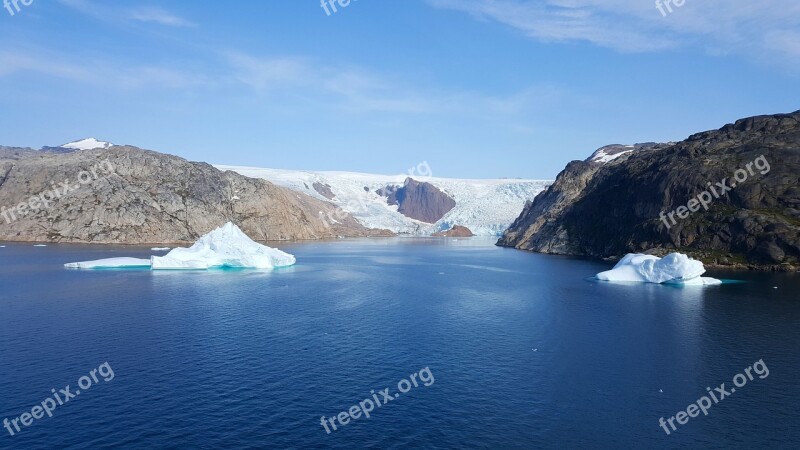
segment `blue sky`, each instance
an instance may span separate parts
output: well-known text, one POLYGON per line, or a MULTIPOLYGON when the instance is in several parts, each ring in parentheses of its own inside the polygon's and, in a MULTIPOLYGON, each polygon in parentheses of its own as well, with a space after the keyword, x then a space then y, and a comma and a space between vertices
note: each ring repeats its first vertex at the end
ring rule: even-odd
POLYGON ((690 0, 663 15, 650 0, 358 0, 328 16, 317 0, 221 1, 160 1, 35 0, 12 15, 0 9, 0 144, 39 147, 90 136, 214 163, 311 170, 345 170, 396 174, 427 160, 435 176, 484 178, 497 177, 553 178, 569 160, 584 158, 605 144, 681 140, 692 133, 718 127, 743 116, 800 110, 800 3, 794 1, 690 0))

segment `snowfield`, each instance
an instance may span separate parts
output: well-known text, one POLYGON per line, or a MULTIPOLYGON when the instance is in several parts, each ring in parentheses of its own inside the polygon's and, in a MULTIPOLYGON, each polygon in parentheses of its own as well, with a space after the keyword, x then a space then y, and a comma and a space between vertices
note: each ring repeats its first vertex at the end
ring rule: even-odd
POLYGON ((108 142, 98 140, 94 138, 89 138, 61 145, 60 147, 78 150, 89 150, 99 148, 109 148, 113 146, 113 144, 108 142))
MULTIPOLYGON (((315 172, 219 165, 215 165, 216 169, 233 171, 248 177, 264 179, 273 183, 339 206, 368 228, 387 229, 399 234, 426 235, 449 229, 454 225, 466 226, 477 236, 499 236, 520 214, 526 202, 550 185, 553 181, 508 179, 480 180, 438 178, 404 174, 394 176, 347 172, 315 172), (391 185, 402 186, 407 177, 432 184, 455 200, 457 206, 434 224, 429 224, 406 217, 397 211, 397 206, 387 205, 386 198, 375 194, 377 190, 391 185), (313 188, 315 183, 329 186, 335 197, 331 201, 313 188)), ((336 221, 333 217, 325 219, 332 223, 336 221)))

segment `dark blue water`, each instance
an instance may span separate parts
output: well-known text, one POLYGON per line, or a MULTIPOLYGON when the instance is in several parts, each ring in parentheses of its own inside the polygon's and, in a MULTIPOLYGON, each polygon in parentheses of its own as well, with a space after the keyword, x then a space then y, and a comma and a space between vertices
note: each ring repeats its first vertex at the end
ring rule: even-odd
POLYGON ((0 428, 0 448, 573 448, 685 448, 797 448, 800 443, 800 422, 796 417, 800 400, 800 277, 785 274, 711 273, 747 282, 703 288, 603 284, 586 279, 610 265, 576 259, 538 255, 494 247, 481 240, 388 239, 292 244, 283 247, 298 256, 298 266, 275 272, 241 271, 194 272, 72 271, 60 267, 66 262, 122 255, 147 257, 151 251, 137 248, 11 245, 0 249, 0 418, 16 418, 69 384, 74 391, 80 378, 107 361, 115 376, 107 382, 101 377, 87 390, 13 436, 0 428), (671 417, 723 382, 730 391, 733 377, 763 358, 770 375, 752 380, 715 406, 667 436, 657 420, 671 417), (432 383, 419 385, 373 412, 327 434, 319 419, 337 415, 387 387, 396 394, 398 382, 429 367, 432 383))

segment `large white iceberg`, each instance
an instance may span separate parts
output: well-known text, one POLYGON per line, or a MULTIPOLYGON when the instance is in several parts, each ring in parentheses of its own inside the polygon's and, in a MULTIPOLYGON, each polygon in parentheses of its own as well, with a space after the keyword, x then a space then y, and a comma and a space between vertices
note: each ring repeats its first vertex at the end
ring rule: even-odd
POLYGON ((720 280, 701 276, 706 271, 702 262, 692 259, 686 255, 679 253, 673 253, 661 258, 652 255, 638 254, 629 254, 619 261, 613 269, 597 274, 596 278, 603 281, 616 282, 633 282, 677 284, 690 285, 711 285, 722 284, 720 280))
POLYGON ((248 268, 267 269, 290 266, 296 263, 295 257, 282 251, 265 246, 252 240, 235 225, 230 222, 204 236, 189 248, 177 248, 162 257, 151 256, 152 269, 189 269, 232 268, 248 268))
POLYGON ((117 258, 65 264, 66 268, 92 269, 115 268, 135 268, 148 267, 154 270, 188 270, 226 268, 242 268, 269 269, 294 265, 297 261, 293 255, 260 244, 252 240, 235 225, 231 222, 203 236, 191 248, 177 248, 162 256, 153 256, 149 259, 117 258))

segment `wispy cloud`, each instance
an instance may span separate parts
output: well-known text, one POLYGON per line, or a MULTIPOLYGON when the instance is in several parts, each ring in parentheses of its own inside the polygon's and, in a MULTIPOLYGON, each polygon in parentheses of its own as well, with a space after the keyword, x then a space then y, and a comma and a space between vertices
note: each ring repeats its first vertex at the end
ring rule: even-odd
POLYGON ((338 113, 360 115, 389 114, 393 117, 414 117, 419 115, 479 118, 518 129, 524 128, 526 118, 554 105, 561 94, 560 90, 551 86, 541 86, 498 95, 481 92, 450 90, 408 82, 361 67, 324 64, 311 58, 295 56, 263 57, 237 51, 220 52, 212 69, 195 68, 191 70, 175 66, 132 64, 111 57, 103 58, 72 55, 66 57, 34 46, 19 50, 0 50, 0 77, 18 74, 34 74, 83 84, 100 89, 153 91, 162 90, 181 92, 199 90, 209 93, 216 91, 246 99, 264 100, 272 108, 321 108, 338 113))
POLYGON ((210 85, 210 79, 204 75, 179 69, 149 65, 130 65, 113 61, 84 58, 78 62, 73 58, 65 58, 56 54, 28 49, 24 51, 10 50, 0 50, 0 77, 20 73, 36 74, 103 87, 122 89, 158 88, 173 89, 188 89, 210 85))
POLYGON ((130 12, 130 18, 137 21, 144 22, 151 22, 166 26, 183 27, 192 27, 197 25, 192 22, 180 17, 160 8, 154 7, 145 7, 135 9, 130 12))
POLYGON ((302 97, 335 104, 340 108, 352 111, 412 112, 422 112, 431 108, 427 101, 415 93, 395 82, 390 82, 386 78, 360 68, 333 66, 318 63, 308 58, 296 57, 259 57, 240 52, 229 52, 223 54, 232 72, 232 78, 251 88, 258 94, 267 95, 278 91, 285 92, 292 90, 302 93, 302 97))
POLYGON ((101 3, 89 0, 58 0, 61 4, 81 13, 99 20, 106 21, 131 21, 147 23, 154 23, 159 25, 175 27, 194 27, 196 24, 171 12, 159 7, 149 6, 142 6, 131 9, 127 9, 119 6, 111 6, 107 3, 101 3))
POLYGON ((796 31, 800 26, 800 3, 781 0, 747 0, 687 1, 684 5, 665 17, 657 9, 654 2, 645 0, 427 0, 433 7, 465 12, 478 19, 496 21, 517 29, 532 38, 545 42, 585 42, 622 52, 651 52, 680 47, 699 46, 715 54, 732 53, 761 57, 767 51, 775 61, 797 53, 796 31))
POLYGON ((260 58, 242 52, 233 51, 223 53, 223 57, 232 70, 233 78, 257 91, 264 92, 293 85, 305 85, 314 70, 309 61, 302 58, 294 57, 282 57, 260 58))

